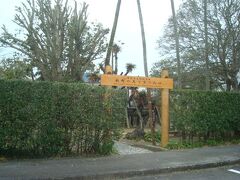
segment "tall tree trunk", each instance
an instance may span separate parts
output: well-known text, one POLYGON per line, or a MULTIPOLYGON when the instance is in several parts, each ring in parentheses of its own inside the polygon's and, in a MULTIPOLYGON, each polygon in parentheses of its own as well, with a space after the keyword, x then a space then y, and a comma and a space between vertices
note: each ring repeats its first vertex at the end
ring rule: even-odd
MULTIPOLYGON (((142 40, 143 52, 143 56, 145 76, 148 77, 148 73, 147 56, 146 43, 144 27, 143 18, 141 8, 140 0, 137 0, 138 11, 140 23, 141 31, 142 40)), ((147 94, 148 108, 150 127, 151 125, 152 136, 153 142, 151 142, 155 145, 156 144, 155 139, 155 135, 152 116, 152 111, 151 94, 151 90, 149 89, 147 89, 147 94)))
POLYGON ((147 58, 146 43, 145 35, 144 26, 142 13, 141 8, 140 0, 137 0, 138 10, 139 17, 141 30, 142 43, 143 49, 143 58, 144 66, 145 76, 148 77, 148 71, 147 58))
POLYGON ((174 0, 171 0, 171 6, 173 19, 174 27, 175 42, 176 44, 176 50, 177 66, 177 70, 178 76, 177 85, 180 90, 182 87, 182 81, 181 66, 180 58, 179 47, 179 37, 178 28, 177 21, 176 17, 175 12, 174 0))
POLYGON ((105 68, 108 65, 110 65, 110 59, 112 48, 114 41, 116 31, 117 27, 118 20, 121 4, 121 0, 118 0, 117 7, 116 6, 115 16, 112 29, 111 34, 110 40, 108 46, 107 53, 105 61, 105 68))
POLYGON ((116 75, 118 72, 118 53, 116 53, 115 56, 115 70, 114 71, 116 75))
MULTIPOLYGON (((113 70, 114 68, 114 54, 115 53, 111 52, 111 64, 113 70)), ((114 72, 113 71, 113 73, 114 73, 114 72)))
POLYGON ((207 19, 207 0, 203 0, 204 2, 204 28, 205 44, 205 55, 204 53, 205 59, 205 77, 206 87, 205 87, 207 91, 210 90, 210 75, 209 66, 209 62, 208 53, 209 55, 208 48, 208 29, 207 22, 208 24, 207 19))

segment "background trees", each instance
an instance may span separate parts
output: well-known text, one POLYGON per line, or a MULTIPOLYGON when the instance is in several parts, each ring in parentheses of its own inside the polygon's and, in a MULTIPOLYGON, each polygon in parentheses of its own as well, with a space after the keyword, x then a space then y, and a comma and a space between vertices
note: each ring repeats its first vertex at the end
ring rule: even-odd
MULTIPOLYGON (((213 89, 236 90, 240 89, 237 83, 237 76, 240 66, 240 9, 240 3, 236 0, 206 0, 185 0, 176 15, 178 20, 180 50, 182 74, 182 80, 183 88, 202 89, 208 89, 208 80, 210 85, 209 89, 213 89)), ((156 69, 165 66, 169 66, 172 74, 176 79, 176 63, 174 58, 175 48, 173 19, 171 18, 166 26, 164 35, 158 41, 160 51, 164 60, 156 64, 152 71, 156 73, 156 69)))
POLYGON ((26 64, 24 61, 17 58, 12 58, 14 59, 9 58, 7 59, 3 59, 0 64, 0 77, 4 78, 5 79, 32 79, 34 75, 33 76, 32 68, 30 64, 26 64))
POLYGON ((53 2, 50 0, 27 0, 21 7, 17 7, 14 22, 17 24, 21 31, 20 35, 10 33, 4 25, 2 28, 3 32, 0 38, 1 46, 9 47, 14 49, 21 53, 26 59, 25 63, 37 68, 44 80, 58 81, 81 80, 84 72, 91 67, 93 61, 101 57, 103 52, 106 50, 105 36, 108 32, 108 29, 104 29, 101 24, 89 24, 87 20, 87 10, 88 6, 84 3, 79 10, 76 2, 73 10, 68 4, 68 0, 56 0, 53 2))
POLYGON ((178 88, 182 88, 182 80, 181 65, 180 61, 179 44, 179 39, 178 26, 175 10, 174 0, 171 0, 172 17, 173 19, 174 34, 175 38, 176 49, 176 53, 177 69, 177 86, 178 88))

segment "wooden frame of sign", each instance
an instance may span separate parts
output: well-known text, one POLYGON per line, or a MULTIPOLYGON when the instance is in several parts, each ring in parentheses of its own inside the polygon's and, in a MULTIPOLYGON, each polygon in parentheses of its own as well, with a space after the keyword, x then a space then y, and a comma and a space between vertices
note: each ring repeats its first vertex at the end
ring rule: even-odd
POLYGON ((101 85, 108 86, 116 86, 135 87, 139 87, 154 88, 161 89, 161 106, 160 110, 161 114, 161 146, 165 148, 168 143, 169 139, 169 89, 173 89, 173 79, 169 78, 168 75, 168 71, 164 69, 161 73, 161 78, 151 77, 131 76, 127 76, 113 75, 110 66, 106 66, 106 71, 108 68, 108 72, 105 72, 106 74, 101 75, 101 85))

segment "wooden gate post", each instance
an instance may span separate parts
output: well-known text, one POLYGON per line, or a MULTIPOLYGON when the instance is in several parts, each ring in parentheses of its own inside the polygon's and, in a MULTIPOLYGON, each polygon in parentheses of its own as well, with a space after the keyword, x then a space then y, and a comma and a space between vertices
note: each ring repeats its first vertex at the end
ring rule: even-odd
MULTIPOLYGON (((106 90, 105 97, 104 95, 104 100, 106 103, 105 102, 106 107, 105 108, 107 109, 105 109, 109 115, 110 117, 111 113, 112 109, 111 110, 112 106, 111 108, 108 104, 109 99, 111 98, 111 94, 110 91, 112 87, 113 86, 108 85, 110 86, 106 86, 107 89, 106 90)), ((112 67, 109 65, 108 64, 105 68, 105 74, 110 74, 108 75, 112 74, 112 67)))
MULTIPOLYGON (((161 147, 166 147, 167 143, 168 145, 169 137, 169 89, 165 88, 161 89, 161 110, 160 108, 161 116, 161 147)), ((162 78, 168 78, 169 74, 168 75, 168 70, 162 70, 161 77, 162 78)))
POLYGON ((112 74, 112 67, 109 65, 108 64, 105 68, 105 74, 112 74))

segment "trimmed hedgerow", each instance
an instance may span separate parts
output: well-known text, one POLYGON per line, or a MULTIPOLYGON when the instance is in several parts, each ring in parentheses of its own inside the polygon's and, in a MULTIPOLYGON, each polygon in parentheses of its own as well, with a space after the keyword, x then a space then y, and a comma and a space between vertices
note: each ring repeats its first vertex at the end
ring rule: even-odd
POLYGON ((75 154, 110 154, 113 148, 113 140, 119 136, 119 131, 124 124, 126 101, 126 92, 102 87, 94 86, 78 83, 60 83, 44 82, 14 81, 0 80, 0 155, 9 156, 21 156, 34 157, 57 156, 55 155, 65 156, 75 154))
POLYGON ((185 90, 181 91, 172 91, 170 96, 171 102, 171 123, 174 128, 178 131, 182 133, 183 139, 187 137, 191 139, 194 137, 199 137, 199 141, 202 137, 203 140, 214 139, 227 139, 239 135, 240 129, 240 94, 231 92, 216 92, 196 91, 185 90))

